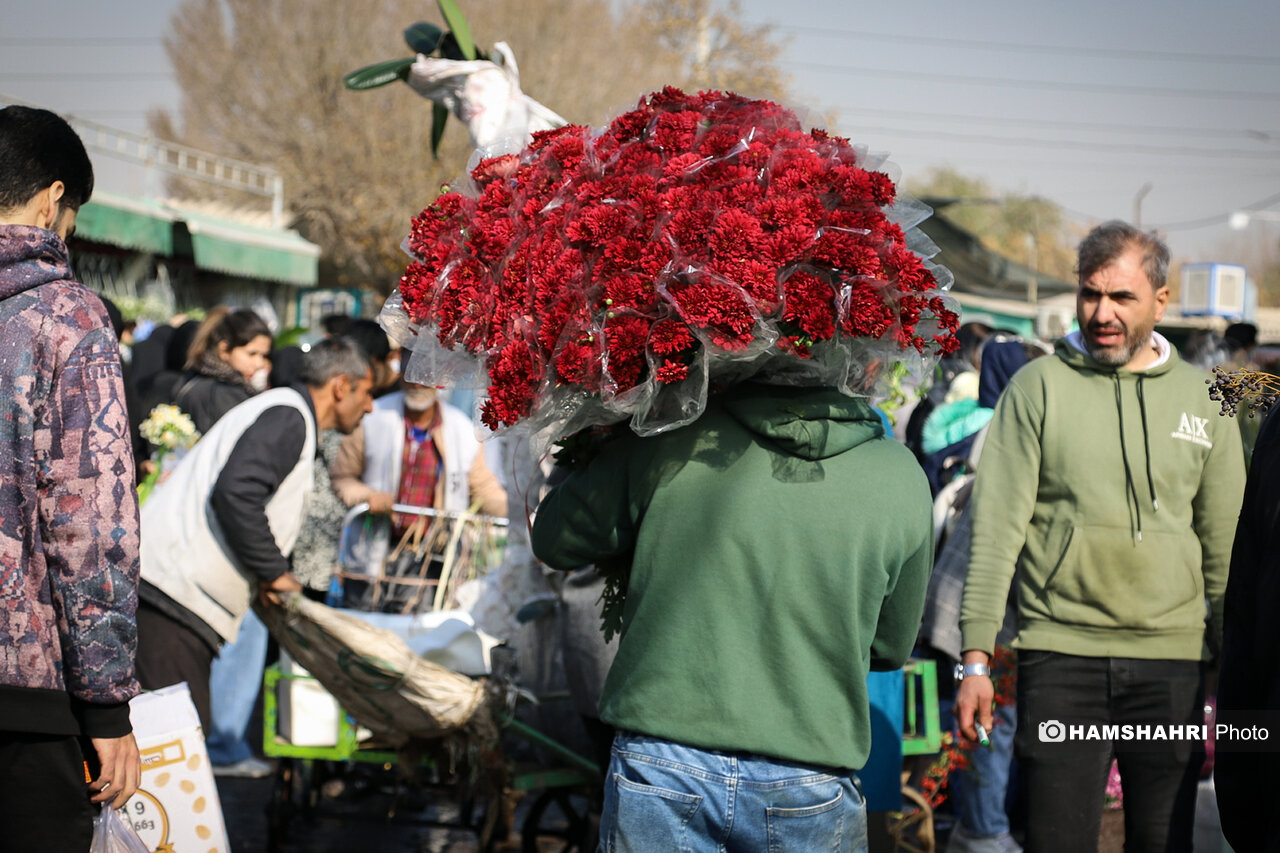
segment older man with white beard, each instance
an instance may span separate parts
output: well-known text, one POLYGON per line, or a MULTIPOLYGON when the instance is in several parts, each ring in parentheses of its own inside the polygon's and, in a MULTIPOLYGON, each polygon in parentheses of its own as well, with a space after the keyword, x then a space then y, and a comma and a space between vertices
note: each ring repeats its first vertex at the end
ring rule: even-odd
MULTIPOLYGON (((470 417, 439 399, 435 387, 406 382, 403 390, 375 400, 373 412, 365 416, 360 426, 343 440, 331 470, 333 488, 348 507, 367 502, 376 522, 362 527, 345 549, 358 559, 369 574, 377 574, 379 564, 389 552, 392 540, 402 536, 414 518, 391 515, 392 506, 397 504, 461 512, 478 502, 480 513, 506 517, 507 495, 487 464, 470 417)), ((348 583, 347 604, 362 605, 360 583, 348 583)))

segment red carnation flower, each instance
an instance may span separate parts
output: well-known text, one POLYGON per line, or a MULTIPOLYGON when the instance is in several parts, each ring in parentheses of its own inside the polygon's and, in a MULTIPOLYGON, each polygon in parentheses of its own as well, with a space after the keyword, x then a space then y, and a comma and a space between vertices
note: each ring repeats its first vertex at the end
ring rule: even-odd
POLYGON ((598 381, 600 374, 600 363, 601 355, 598 343, 592 339, 586 339, 565 343, 557 355, 554 362, 558 378, 564 382, 589 387, 598 381))
POLYGON ((672 283, 669 288, 678 310, 688 323, 704 332, 715 345, 729 351, 743 350, 754 338, 755 315, 741 291, 732 285, 701 282, 696 284, 672 283))
POLYGON ((659 367, 655 373, 656 381, 666 384, 677 382, 685 379, 688 375, 688 365, 678 362, 668 360, 659 367))
POLYGON ((429 317, 429 298, 436 274, 420 263, 414 262, 409 265, 401 279, 399 287, 403 303, 411 320, 416 323, 426 323, 429 317))
POLYGON ((656 307, 658 296, 650 278, 632 273, 624 273, 612 277, 604 283, 605 304, 613 311, 625 308, 633 309, 640 312, 647 312, 656 307))
POLYGON ((482 189, 492 182, 508 179, 514 174, 519 165, 519 158, 514 154, 507 154, 496 157, 483 159, 472 171, 471 176, 476 185, 482 189))
POLYGON ((713 257, 726 260, 743 260, 759 256, 766 245, 765 235, 757 218, 741 210, 727 209, 717 218, 711 232, 707 237, 707 248, 713 257))
POLYGON ((492 382, 488 389, 489 397, 481 407, 482 422, 492 430, 512 425, 527 416, 531 411, 537 380, 541 372, 527 343, 520 338, 508 343, 498 354, 489 371, 492 382))
POLYGON ((879 288, 869 283, 862 283, 853 287, 848 296, 845 316, 842 323, 843 331, 847 334, 878 339, 885 334, 895 321, 894 312, 886 305, 881 297, 879 288))
POLYGON ((782 319, 801 330, 807 338, 814 342, 830 339, 835 332, 834 293, 830 284, 818 276, 807 272, 797 272, 784 281, 784 304, 782 319))
POLYGON ((646 340, 649 332, 649 321, 641 316, 621 314, 613 316, 606 320, 605 331, 607 346, 605 357, 608 372, 615 382, 619 393, 634 387, 639 383, 646 364, 644 356, 646 340))
POLYGON ((687 150, 695 143, 701 118, 700 114, 692 111, 684 112, 668 112, 659 116, 655 122, 650 137, 650 143, 654 148, 662 151, 679 152, 687 150))
POLYGON ((654 353, 665 356, 677 354, 692 349, 696 342, 688 327, 674 320, 664 319, 654 324, 650 332, 649 345, 654 353))

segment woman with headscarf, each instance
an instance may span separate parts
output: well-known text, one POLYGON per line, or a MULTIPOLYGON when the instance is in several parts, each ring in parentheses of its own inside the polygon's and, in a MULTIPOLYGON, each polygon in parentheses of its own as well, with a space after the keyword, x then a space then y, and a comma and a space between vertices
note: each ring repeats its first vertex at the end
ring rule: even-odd
POLYGON ((245 309, 232 311, 222 308, 211 312, 198 332, 188 352, 187 372, 175 387, 174 403, 190 416, 201 433, 206 433, 224 413, 264 388, 272 342, 270 329, 255 312, 245 309))

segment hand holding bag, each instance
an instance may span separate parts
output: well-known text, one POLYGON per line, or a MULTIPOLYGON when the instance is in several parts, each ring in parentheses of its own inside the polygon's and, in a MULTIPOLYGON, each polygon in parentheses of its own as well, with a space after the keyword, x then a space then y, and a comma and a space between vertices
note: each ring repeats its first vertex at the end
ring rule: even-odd
POLYGON ((118 810, 111 808, 110 803, 103 803, 99 814, 94 820, 94 831, 91 844, 90 853, 151 853, 148 847, 135 832, 132 826, 118 810))

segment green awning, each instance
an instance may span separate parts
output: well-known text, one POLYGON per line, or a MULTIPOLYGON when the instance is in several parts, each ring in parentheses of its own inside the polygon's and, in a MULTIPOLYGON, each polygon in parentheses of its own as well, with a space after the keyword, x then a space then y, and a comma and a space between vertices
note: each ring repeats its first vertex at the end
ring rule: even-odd
POLYGON ((319 247, 292 231, 233 220, 190 209, 178 202, 120 196, 100 192, 78 212, 75 235, 83 240, 166 257, 190 258, 198 268, 247 278, 314 287, 318 282, 319 247))
POLYGON ((84 240, 166 256, 173 253, 173 228, 174 214, 157 201, 125 198, 104 193, 99 193, 81 207, 76 220, 76 236, 84 240))
POLYGON ((197 267, 250 278, 282 282, 303 286, 314 286, 318 281, 319 247, 293 232, 267 229, 178 210, 190 234, 194 261, 197 267))

